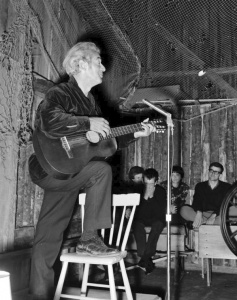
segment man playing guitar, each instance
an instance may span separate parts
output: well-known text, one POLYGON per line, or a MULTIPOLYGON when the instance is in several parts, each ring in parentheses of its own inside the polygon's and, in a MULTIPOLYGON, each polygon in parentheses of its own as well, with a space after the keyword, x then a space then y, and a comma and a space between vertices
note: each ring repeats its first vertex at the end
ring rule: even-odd
MULTIPOLYGON (((80 189, 85 189, 87 195, 86 199, 84 229, 77 247, 77 251, 93 255, 104 255, 114 254, 117 250, 107 247, 97 235, 97 230, 103 228, 109 228, 111 224, 111 193, 112 175, 111 168, 107 162, 100 160, 93 159, 94 153, 86 161, 83 157, 81 166, 74 147, 77 141, 83 148, 82 154, 87 154, 95 148, 92 143, 110 136, 112 131, 108 121, 101 116, 101 110, 90 92, 91 88, 101 83, 105 69, 101 61, 100 51, 94 43, 88 42, 81 42, 71 48, 64 59, 63 66, 69 76, 69 81, 55 86, 48 91, 45 98, 40 105, 37 111, 33 140, 35 152, 29 159, 29 168, 32 181, 44 189, 44 197, 36 230, 33 248, 30 284, 30 292, 34 299, 44 300, 53 298, 54 290, 54 277, 53 266, 61 247, 64 231, 69 223, 78 194, 80 189), (56 151, 61 152, 58 156, 56 151)), ((130 132, 124 136, 123 141, 124 145, 140 137, 148 136, 155 130, 154 126, 144 121, 135 132, 130 132)), ((103 150, 106 154, 106 144, 102 143, 98 150, 98 156, 103 156, 103 150)), ((116 144, 112 146, 116 149, 116 144)))

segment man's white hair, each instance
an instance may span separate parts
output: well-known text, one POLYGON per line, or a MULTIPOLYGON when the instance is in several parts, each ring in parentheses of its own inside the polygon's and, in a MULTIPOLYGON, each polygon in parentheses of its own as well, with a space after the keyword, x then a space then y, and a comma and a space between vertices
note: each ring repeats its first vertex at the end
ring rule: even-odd
POLYGON ((95 52, 100 53, 100 50, 94 43, 90 42, 79 42, 70 49, 67 53, 63 62, 63 67, 68 75, 74 75, 80 71, 79 68, 78 64, 75 63, 81 61, 79 60, 84 60, 90 63, 91 59, 92 51, 95 52))

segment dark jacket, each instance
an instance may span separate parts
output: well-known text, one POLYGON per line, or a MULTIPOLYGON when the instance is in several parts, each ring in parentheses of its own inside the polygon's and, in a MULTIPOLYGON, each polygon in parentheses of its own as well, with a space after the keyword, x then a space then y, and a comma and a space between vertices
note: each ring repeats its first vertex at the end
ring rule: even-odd
POLYGON ((193 203, 192 206, 195 211, 202 211, 200 212, 208 211, 212 211, 218 215, 219 215, 220 209, 223 199, 231 185, 228 183, 221 181, 219 181, 219 183, 213 190, 208 183, 208 181, 204 181, 206 182, 201 182, 196 185, 195 187, 195 191, 193 199, 193 203))
POLYGON ((164 224, 166 221, 166 216, 167 206, 166 191, 161 186, 157 185, 156 186, 155 191, 153 197, 146 200, 144 198, 142 194, 141 198, 140 203, 136 210, 135 216, 135 220, 140 222, 144 224, 146 226, 151 226, 151 224, 155 221, 159 220, 163 222, 164 224))
MULTIPOLYGON (((90 124, 89 117, 101 116, 101 110, 91 93, 89 93, 87 98, 78 85, 74 77, 71 77, 67 83, 62 83, 50 89, 47 93, 44 100, 40 104, 37 110, 35 124, 35 128, 38 128, 51 138, 59 138, 65 136, 71 136, 78 133, 90 131, 90 124)), ((41 167, 35 154, 32 154, 29 160, 29 168, 32 179, 40 179, 48 175, 45 170, 41 167)), ((118 147, 121 148, 126 147, 131 142, 135 140, 133 133, 130 133, 118 139, 118 147)))

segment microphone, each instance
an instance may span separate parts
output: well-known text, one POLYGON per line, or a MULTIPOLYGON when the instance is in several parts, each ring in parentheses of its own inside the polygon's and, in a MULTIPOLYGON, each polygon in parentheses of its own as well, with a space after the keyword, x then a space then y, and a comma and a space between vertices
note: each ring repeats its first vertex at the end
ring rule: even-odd
POLYGON ((171 127, 172 131, 173 134, 173 129, 174 125, 173 123, 171 114, 167 112, 161 108, 156 106, 147 100, 146 99, 142 99, 142 102, 146 104, 163 115, 166 116, 167 120, 167 125, 171 127))

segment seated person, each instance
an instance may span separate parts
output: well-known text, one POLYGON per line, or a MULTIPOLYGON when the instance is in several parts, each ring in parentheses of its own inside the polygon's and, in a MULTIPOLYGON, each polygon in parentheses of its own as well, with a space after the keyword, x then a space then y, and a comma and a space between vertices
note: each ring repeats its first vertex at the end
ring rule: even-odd
POLYGON ((200 225, 205 224, 209 225, 213 224, 218 225, 220 224, 220 208, 223 200, 227 192, 231 185, 228 183, 224 182, 219 179, 224 169, 222 165, 218 162, 214 162, 210 164, 209 169, 208 180, 203 182, 198 183, 195 187, 195 191, 192 206, 188 205, 183 206, 180 211, 180 214, 185 220, 193 222, 192 223, 193 228, 199 228, 200 225))
POLYGON ((131 167, 128 173, 128 180, 126 181, 121 180, 116 183, 116 182, 113 183, 112 192, 112 193, 116 194, 131 193, 141 193, 143 189, 143 174, 144 170, 142 167, 138 166, 134 166, 132 167, 131 167))
POLYGON ((129 177, 129 181, 127 189, 128 194, 129 193, 141 193, 143 190, 143 178, 144 170, 142 167, 138 166, 134 166, 129 170, 128 177, 129 177))
POLYGON ((158 239, 166 223, 165 217, 166 213, 166 193, 164 189, 157 184, 158 180, 158 173, 154 168, 149 168, 144 171, 144 190, 141 196, 140 204, 137 208, 135 214, 133 224, 133 231, 137 246, 137 254, 141 258, 138 264, 139 267, 144 270, 148 274, 152 272, 154 268, 154 264, 152 261, 152 256, 154 256, 158 239), (147 240, 146 242, 146 232, 145 227, 147 226, 152 227, 147 240))
MULTIPOLYGON (((144 187, 143 180, 144 168, 143 168, 139 166, 133 166, 135 167, 131 167, 128 174, 129 182, 127 183, 126 192, 127 193, 137 193, 142 194, 144 187)), ((128 219, 131 213, 131 209, 129 208, 127 208, 126 213, 126 218, 128 219)))
MULTIPOLYGON (((184 172, 183 168, 177 165, 173 166, 172 170, 171 179, 171 206, 170 210, 172 214, 172 217, 171 224, 184 224, 185 220, 180 216, 180 211, 181 207, 185 204, 187 195, 188 195, 189 190, 189 186, 185 183, 182 181, 184 176, 184 172)), ((167 180, 162 182, 160 184, 167 192, 167 180)))

